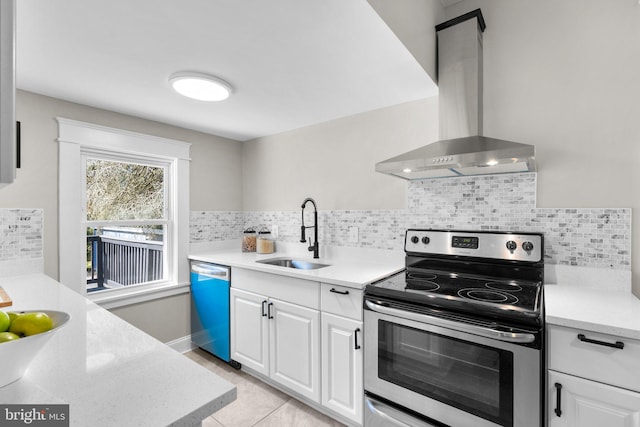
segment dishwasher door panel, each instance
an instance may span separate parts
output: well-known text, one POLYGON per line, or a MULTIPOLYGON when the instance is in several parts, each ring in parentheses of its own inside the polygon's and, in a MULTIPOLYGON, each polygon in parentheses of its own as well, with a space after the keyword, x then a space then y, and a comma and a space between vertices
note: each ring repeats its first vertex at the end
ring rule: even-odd
POLYGON ((198 346, 213 354, 226 362, 230 362, 230 352, 229 329, 230 325, 229 314, 229 268, 205 263, 192 263, 191 270, 191 333, 192 341, 198 346))

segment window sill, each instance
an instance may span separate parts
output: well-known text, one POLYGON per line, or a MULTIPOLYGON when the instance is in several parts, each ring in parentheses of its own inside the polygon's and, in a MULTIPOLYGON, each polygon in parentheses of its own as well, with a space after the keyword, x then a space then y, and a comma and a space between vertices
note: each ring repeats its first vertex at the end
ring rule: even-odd
POLYGON ((145 285, 141 285, 128 288, 117 289, 95 293, 87 294, 88 299, 106 309, 111 309, 134 304, 146 302, 158 299, 190 292, 190 282, 183 283, 165 282, 163 283, 156 283, 145 285))

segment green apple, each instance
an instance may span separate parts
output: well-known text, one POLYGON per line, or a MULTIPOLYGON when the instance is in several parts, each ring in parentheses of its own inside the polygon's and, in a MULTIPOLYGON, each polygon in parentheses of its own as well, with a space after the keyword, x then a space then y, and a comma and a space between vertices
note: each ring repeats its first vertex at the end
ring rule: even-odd
POLYGON ((2 343, 20 339, 21 338, 17 335, 13 333, 9 332, 0 332, 0 343, 2 343))
POLYGON ((9 331, 20 336, 30 336, 45 332, 52 329, 53 323, 50 317, 46 313, 40 312, 29 312, 25 313, 18 313, 17 317, 13 319, 9 327, 9 331))
POLYGON ((5 312, 4 311, 0 311, 0 332, 4 332, 7 331, 11 322, 10 316, 5 312))

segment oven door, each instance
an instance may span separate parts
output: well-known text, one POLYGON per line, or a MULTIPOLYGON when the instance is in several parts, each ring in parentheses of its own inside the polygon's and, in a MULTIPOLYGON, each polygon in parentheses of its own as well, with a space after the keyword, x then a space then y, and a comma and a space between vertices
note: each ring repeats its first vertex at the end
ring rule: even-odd
POLYGON ((437 421, 457 427, 505 426, 541 426, 541 350, 505 340, 528 342, 535 338, 539 331, 528 334, 506 334, 496 330, 496 338, 489 338, 493 334, 487 328, 422 314, 404 311, 387 304, 381 305, 367 299, 364 315, 365 333, 365 390, 437 421))

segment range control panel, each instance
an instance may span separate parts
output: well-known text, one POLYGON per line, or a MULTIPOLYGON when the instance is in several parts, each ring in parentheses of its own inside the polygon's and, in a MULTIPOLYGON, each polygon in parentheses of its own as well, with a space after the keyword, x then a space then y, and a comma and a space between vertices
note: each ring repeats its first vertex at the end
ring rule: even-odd
POLYGON ((538 262, 542 261, 543 247, 543 235, 538 233, 502 233, 432 230, 408 229, 406 233, 405 244, 405 251, 420 254, 430 254, 468 256, 485 258, 538 262))

